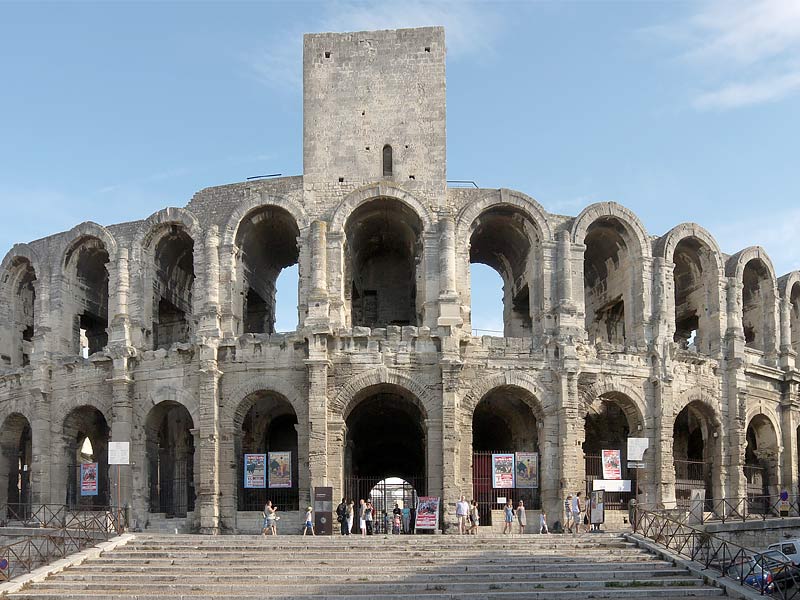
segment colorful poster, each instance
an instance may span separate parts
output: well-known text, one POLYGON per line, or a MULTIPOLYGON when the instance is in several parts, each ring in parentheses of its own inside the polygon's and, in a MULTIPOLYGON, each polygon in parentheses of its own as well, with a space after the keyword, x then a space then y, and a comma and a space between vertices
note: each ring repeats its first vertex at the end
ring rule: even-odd
POLYGON ((291 451, 283 451, 279 452, 269 452, 268 456, 269 474, 269 488, 292 488, 292 480, 291 451))
POLYGON ((492 462, 493 488, 497 489, 508 488, 514 488, 514 454, 492 454, 492 462))
POLYGON ((603 479, 608 480, 621 480, 621 450, 610 450, 602 449, 602 457, 603 479))
POLYGON ((267 488, 266 477, 266 454, 244 454, 244 488, 267 488))
POLYGON ((438 526, 440 497, 419 497, 416 510, 415 525, 415 529, 436 529, 438 526))
POLYGON ((80 467, 80 482, 81 496, 94 496, 98 495, 98 463, 82 463, 80 467))
POLYGON ((538 488, 538 453, 534 452, 517 452, 515 456, 516 488, 538 488))

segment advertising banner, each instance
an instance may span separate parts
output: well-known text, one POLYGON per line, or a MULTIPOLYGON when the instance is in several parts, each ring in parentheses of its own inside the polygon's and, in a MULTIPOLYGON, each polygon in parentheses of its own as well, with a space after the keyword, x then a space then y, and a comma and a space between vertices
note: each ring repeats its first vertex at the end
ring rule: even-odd
POLYGON ((81 496, 94 496, 98 495, 98 463, 81 463, 80 474, 81 483, 80 487, 81 491, 81 496))
POLYGON ((415 525, 415 529, 437 529, 439 518, 439 497, 419 497, 416 510, 415 525))
POLYGON ((605 448, 602 452, 602 459, 603 479, 608 480, 617 480, 621 479, 621 450, 606 450, 605 448))
POLYGON ((492 454, 492 464, 493 488, 514 488, 514 454, 492 454))
POLYGON ((292 488, 291 451, 282 451, 280 452, 269 452, 269 457, 268 461, 269 469, 269 488, 292 488))
POLYGON ((266 454, 244 454, 244 488, 266 488, 266 454))
POLYGON ((538 488, 538 453, 534 452, 517 452, 515 456, 516 488, 538 488))

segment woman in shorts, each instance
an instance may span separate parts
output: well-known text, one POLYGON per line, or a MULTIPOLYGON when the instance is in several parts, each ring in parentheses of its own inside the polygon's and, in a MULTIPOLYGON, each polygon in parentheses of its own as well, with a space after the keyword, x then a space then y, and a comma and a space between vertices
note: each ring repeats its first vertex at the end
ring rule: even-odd
POLYGON ((316 536, 315 535, 312 512, 312 508, 310 505, 307 509, 305 516, 305 521, 304 526, 303 535, 304 537, 309 530, 312 536, 316 536))

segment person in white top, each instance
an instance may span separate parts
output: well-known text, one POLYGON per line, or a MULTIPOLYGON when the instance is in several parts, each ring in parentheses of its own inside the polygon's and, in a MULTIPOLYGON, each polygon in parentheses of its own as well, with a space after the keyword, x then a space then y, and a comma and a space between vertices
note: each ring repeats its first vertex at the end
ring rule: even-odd
POLYGON ((458 522, 459 532, 461 534, 465 534, 468 532, 467 523, 467 519, 469 512, 469 504, 466 500, 464 495, 462 495, 456 505, 456 514, 458 522))
POLYGON ((576 534, 580 532, 581 521, 581 517, 582 505, 580 496, 582 495, 580 491, 574 495, 572 502, 573 522, 575 529, 576 534))

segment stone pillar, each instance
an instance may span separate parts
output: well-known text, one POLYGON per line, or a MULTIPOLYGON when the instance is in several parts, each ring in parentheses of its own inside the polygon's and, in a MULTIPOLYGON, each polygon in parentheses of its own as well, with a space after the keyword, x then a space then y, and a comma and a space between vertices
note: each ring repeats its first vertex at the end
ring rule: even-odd
MULTIPOLYGON (((445 499, 443 492, 443 455, 442 432, 443 423, 441 417, 434 415, 424 420, 423 425, 426 436, 427 445, 426 452, 426 494, 440 497, 442 505, 440 510, 443 510, 445 506, 455 508, 455 501, 451 499, 445 499)), ((444 521, 444 513, 439 523, 444 521)))
MULTIPOLYGON (((574 495, 577 491, 586 492, 585 458, 582 445, 585 440, 584 413, 578 390, 578 384, 577 373, 573 371, 565 371, 560 373, 557 381, 558 391, 558 423, 559 435, 562 442, 562 450, 559 460, 558 470, 560 483, 559 503, 554 506, 544 506, 550 515, 559 515, 559 521, 564 522, 564 498, 570 493, 574 495)), ((551 521, 556 520, 551 516, 551 521)))
MULTIPOLYGON (((325 486, 329 485, 328 457, 328 425, 327 421, 328 405, 327 386, 328 370, 330 366, 327 356, 327 336, 320 334, 309 337, 309 358, 305 362, 308 374, 308 465, 310 489, 300 490, 310 496, 314 487, 325 486)), ((342 491, 337 489, 334 495, 342 491)))
POLYGON ((54 479, 52 475, 53 464, 50 460, 52 449, 52 440, 53 432, 51 428, 50 396, 40 388, 36 387, 30 390, 33 413, 33 421, 31 422, 32 454, 30 469, 30 479, 31 501, 32 505, 51 503, 64 503, 66 487, 53 490, 54 479))
POLYGON ((655 447, 647 450, 645 461, 649 458, 654 464, 652 470, 655 474, 655 501, 660 508, 672 509, 676 507, 675 474, 673 448, 673 431, 675 414, 672 409, 674 405, 672 385, 657 378, 651 378, 655 403, 653 408, 655 447))
POLYGON ((107 267, 109 278, 109 319, 110 327, 108 345, 111 348, 117 347, 122 348, 130 346, 130 323, 128 311, 130 286, 129 259, 129 252, 127 248, 118 248, 116 264, 109 263, 107 267))
POLYGON ((311 288, 308 300, 308 309, 305 325, 312 327, 313 331, 317 333, 327 332, 329 327, 329 309, 327 267, 327 256, 328 252, 327 241, 327 225, 324 221, 319 220, 312 222, 310 235, 311 251, 311 288))
MULTIPOLYGON (((132 449, 133 413, 132 398, 131 394, 133 381, 129 376, 128 367, 128 358, 123 356, 113 360, 113 373, 110 382, 112 386, 112 406, 113 420, 111 426, 111 442, 127 442, 132 449)), ((109 465, 109 477, 111 494, 110 503, 121 508, 132 506, 132 466, 128 465, 109 465)), ((131 451, 130 460, 134 459, 131 451)))
POLYGON ((669 275, 675 266, 660 257, 653 258, 654 271, 652 333, 654 345, 659 349, 659 353, 663 353, 663 346, 672 342, 675 328, 674 311, 670 311, 670 304, 675 304, 670 302, 670 294, 672 287, 668 281, 669 275))
POLYGON ((460 471, 462 463, 459 450, 461 435, 459 419, 459 401, 457 393, 462 365, 459 360, 447 360, 440 363, 442 382, 442 518, 445 531, 453 527, 457 527, 457 521, 455 515, 455 503, 459 498, 461 494, 472 495, 470 486, 471 478, 471 471, 469 475, 469 481, 464 480, 460 471))
POLYGON ((779 365, 781 369, 787 371, 796 368, 796 354, 792 346, 791 331, 791 313, 790 290, 787 290, 785 297, 779 299, 780 325, 780 340, 779 344, 780 350, 780 360, 779 365))

